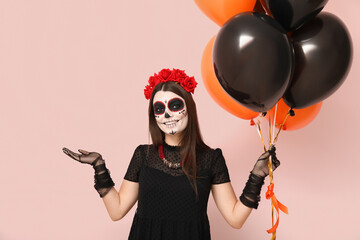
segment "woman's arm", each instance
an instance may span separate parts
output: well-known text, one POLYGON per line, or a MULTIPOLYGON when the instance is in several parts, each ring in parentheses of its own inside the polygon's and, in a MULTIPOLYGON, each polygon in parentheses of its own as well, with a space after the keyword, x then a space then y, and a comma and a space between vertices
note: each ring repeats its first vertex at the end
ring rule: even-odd
POLYGON ((229 225, 236 229, 240 229, 250 214, 252 210, 252 208, 247 207, 241 203, 238 199, 235 194, 231 182, 219 184, 212 184, 212 194, 217 207, 229 225))
POLYGON ((249 178, 244 189, 242 194, 238 200, 235 194, 232 186, 230 182, 212 185, 212 193, 216 204, 219 210, 223 216, 230 225, 235 228, 241 228, 246 220, 250 214, 253 208, 257 209, 260 198, 260 194, 262 186, 264 182, 265 177, 269 174, 268 163, 269 158, 271 155, 272 166, 272 170, 274 170, 278 167, 280 163, 276 156, 275 152, 276 148, 272 145, 271 145, 269 150, 261 155, 255 164, 254 168, 250 173, 249 178))
POLYGON ((123 218, 130 210, 134 205, 138 199, 139 183, 130 181, 124 179, 121 185, 119 192, 113 187, 110 190, 106 195, 102 198, 108 213, 110 217, 113 221, 117 221, 123 218))
MULTIPOLYGON (((95 152, 89 152, 85 150, 80 149, 78 150, 81 154, 76 153, 66 148, 62 148, 63 152, 70 157, 79 162, 92 165, 95 171, 95 183, 94 187, 98 192, 104 203, 110 217, 114 221, 122 219, 134 205, 138 198, 139 183, 135 181, 131 181, 124 179, 118 193, 114 187, 113 188, 114 184, 110 176, 110 172, 108 170, 105 165, 105 161, 99 153, 95 152)), ((136 165, 134 160, 133 166, 136 165)), ((132 171, 134 168, 132 166, 132 171)))

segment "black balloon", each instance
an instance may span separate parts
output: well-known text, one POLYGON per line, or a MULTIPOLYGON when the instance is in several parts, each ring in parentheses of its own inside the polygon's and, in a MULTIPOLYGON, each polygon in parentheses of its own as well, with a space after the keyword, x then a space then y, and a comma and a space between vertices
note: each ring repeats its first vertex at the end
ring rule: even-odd
POLYGON ((291 79, 294 62, 293 50, 292 45, 284 29, 272 18, 264 14, 247 12, 235 16, 226 23, 224 25, 218 33, 214 43, 213 53, 214 69, 218 80, 226 92, 244 106, 256 112, 265 112, 271 109, 283 95, 291 79))
POLYGON ((261 0, 262 4, 268 9, 269 9, 274 18, 288 31, 293 31, 309 20, 316 16, 323 8, 329 0, 261 0))
POLYGON ((294 108, 304 108, 319 102, 327 98, 339 88, 344 81, 349 70, 352 60, 352 45, 350 36, 346 27, 339 18, 332 14, 323 12, 293 33, 292 36, 295 54, 295 64, 294 75, 290 85, 284 96, 284 100, 286 104, 294 108))

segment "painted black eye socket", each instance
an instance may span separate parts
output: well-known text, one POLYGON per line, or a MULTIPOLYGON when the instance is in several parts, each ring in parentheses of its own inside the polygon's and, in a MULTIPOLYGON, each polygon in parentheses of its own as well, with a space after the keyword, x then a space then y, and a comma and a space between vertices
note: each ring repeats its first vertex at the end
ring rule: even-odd
POLYGON ((182 110, 184 108, 184 104, 183 100, 178 98, 173 98, 175 99, 171 99, 168 104, 168 107, 171 111, 176 112, 182 110))
POLYGON ((163 114, 165 112, 165 108, 166 108, 164 104, 160 102, 156 102, 153 107, 154 109, 154 114, 157 115, 163 114))

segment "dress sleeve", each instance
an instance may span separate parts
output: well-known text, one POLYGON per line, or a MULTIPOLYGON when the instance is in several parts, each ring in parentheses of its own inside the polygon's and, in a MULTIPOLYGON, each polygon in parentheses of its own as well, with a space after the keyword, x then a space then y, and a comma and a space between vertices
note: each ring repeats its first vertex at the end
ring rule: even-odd
POLYGON ((124 177, 124 179, 134 182, 139 182, 139 178, 140 170, 142 165, 143 157, 142 151, 142 147, 140 144, 135 150, 129 165, 126 173, 124 177))
POLYGON ((212 177, 212 184, 218 184, 223 183, 230 182, 230 179, 227 166, 221 150, 222 149, 217 148, 215 151, 212 165, 211 169, 212 177))

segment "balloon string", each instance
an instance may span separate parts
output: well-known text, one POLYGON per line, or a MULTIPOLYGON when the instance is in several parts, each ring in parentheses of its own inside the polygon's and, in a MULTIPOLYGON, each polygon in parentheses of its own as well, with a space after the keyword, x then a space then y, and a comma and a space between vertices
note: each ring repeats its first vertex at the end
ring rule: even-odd
MULTIPOLYGON (((259 118, 256 122, 257 130, 259 136, 262 142, 265 153, 267 151, 263 135, 262 133, 259 118)), ((274 208, 273 201, 271 201, 272 217, 272 226, 274 226, 274 208)), ((269 170, 270 180, 271 184, 273 184, 273 179, 272 170, 271 171, 269 170)), ((275 240, 276 238, 276 229, 273 233, 272 231, 272 236, 271 240, 275 240)), ((272 169, 272 165, 271 167, 272 162, 270 158, 270 162, 269 160, 268 165, 269 169, 271 169, 272 169)), ((263 114, 262 116, 264 116, 263 114)))
MULTIPOLYGON (((272 137, 273 123, 271 117, 272 117, 269 110, 268 115, 269 113, 269 147, 271 146, 272 142, 272 137)), ((273 185, 273 176, 272 163, 272 159, 270 155, 269 159, 268 164, 270 183, 270 185, 273 185)), ((271 211, 272 223, 272 227, 274 227, 274 203, 275 202, 271 201, 271 211)), ((276 238, 276 228, 275 231, 271 232, 272 234, 271 240, 275 240, 276 238)), ((275 122, 275 119, 274 120, 275 122)))
POLYGON ((272 128, 272 123, 270 111, 268 112, 269 118, 269 122, 268 120, 269 124, 269 147, 271 145, 272 141, 272 134, 271 136, 272 128))
POLYGON ((274 144, 275 144, 280 133, 284 125, 290 114, 290 112, 291 108, 290 108, 281 125, 280 126, 278 131, 274 140, 274 144))
MULTIPOLYGON (((279 209, 285 213, 288 214, 288 210, 286 206, 282 205, 276 198, 272 190, 274 185, 273 182, 272 160, 272 158, 270 155, 268 167, 269 165, 269 171, 270 183, 268 191, 266 195, 267 199, 271 199, 272 213, 272 228, 268 230, 268 233, 272 233, 272 235, 271 240, 275 240, 276 238, 276 230, 278 226, 279 222, 279 209), (274 226, 274 208, 276 208, 277 214, 277 220, 274 226)), ((275 146, 276 143, 279 135, 286 121, 291 113, 289 113, 293 110, 290 108, 281 125, 275 137, 271 143, 275 146)), ((275 115, 272 127, 273 127, 274 133, 273 131, 273 136, 274 136, 276 120, 277 110, 277 106, 276 104, 275 111, 275 115)), ((269 117, 269 122, 271 122, 270 115, 269 117)))
MULTIPOLYGON (((277 111, 278 103, 276 103, 275 107, 275 111, 273 125, 273 131, 272 136, 275 136, 275 130, 276 126, 275 128, 276 124, 277 111)), ((276 144, 274 143, 276 142, 272 141, 273 144, 276 144)))
POLYGON ((259 120, 256 121, 257 131, 262 142, 265 153, 267 151, 264 140, 263 136, 261 131, 260 122, 259 120))
MULTIPOLYGON (((270 181, 270 185, 271 185, 275 184, 273 183, 273 179, 272 162, 272 158, 270 155, 268 163, 269 173, 270 181)), ((272 224, 272 228, 274 228, 274 203, 275 202, 271 201, 271 210, 272 224)), ((272 233, 271 231, 272 235, 271 240, 275 240, 276 238, 276 227, 275 229, 272 233)))
MULTIPOLYGON (((268 190, 267 195, 267 199, 271 199, 272 221, 272 228, 268 230, 268 233, 272 233, 272 235, 271 240, 276 240, 276 230, 278 226, 279 222, 279 210, 280 210, 288 214, 288 212, 287 208, 278 201, 272 191, 274 185, 273 181, 273 177, 272 158, 270 155, 268 163, 270 183, 269 187, 271 187, 271 191, 268 190), (277 215, 277 220, 275 224, 274 223, 274 209, 276 209, 277 215)), ((276 119, 277 113, 277 105, 276 103, 274 117, 273 122, 271 117, 270 111, 268 112, 269 116, 269 145, 270 147, 272 143, 275 146, 278 137, 289 115, 293 116, 294 115, 293 111, 291 115, 292 108, 288 112, 288 113, 285 117, 276 135, 276 137, 275 134, 276 119), (275 136, 275 138, 273 140, 272 136, 273 137, 275 136)), ((261 129, 260 122, 259 118, 255 123, 257 127, 257 131, 261 139, 265 153, 267 151, 263 135, 261 129)), ((262 116, 264 117, 267 113, 263 113, 262 116)))

